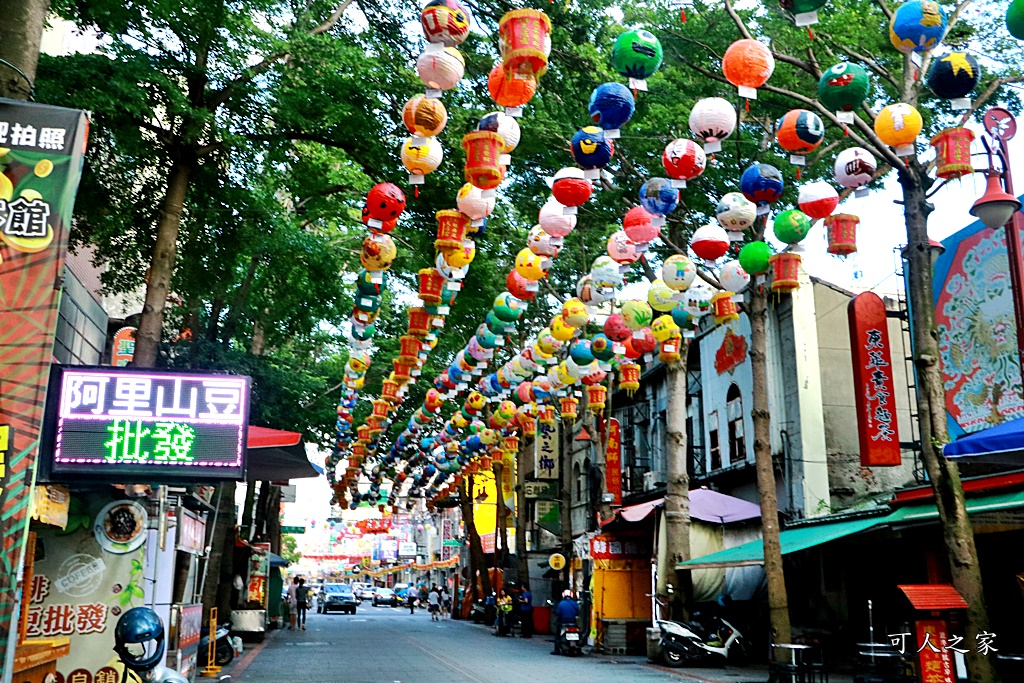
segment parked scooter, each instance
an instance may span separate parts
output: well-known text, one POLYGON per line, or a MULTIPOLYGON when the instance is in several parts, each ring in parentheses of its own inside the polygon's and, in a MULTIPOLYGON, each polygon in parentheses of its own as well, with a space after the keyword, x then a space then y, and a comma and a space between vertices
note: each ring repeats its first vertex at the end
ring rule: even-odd
MULTIPOLYGON (((217 629, 215 637, 215 664, 218 666, 224 666, 231 662, 235 655, 235 651, 230 641, 230 630, 228 624, 222 624, 217 629)), ((201 636, 198 655, 199 665, 204 667, 208 665, 209 639, 209 627, 204 627, 201 632, 201 636)))
POLYGON ((660 620, 656 622, 661 631, 660 645, 664 663, 671 667, 706 665, 723 665, 727 663, 736 666, 745 666, 750 659, 746 644, 741 633, 729 622, 718 616, 703 617, 695 613, 694 620, 687 622, 660 620))
MULTIPOLYGON (((166 649, 164 626, 162 620, 152 609, 145 607, 136 607, 121 614, 114 631, 114 650, 126 667, 145 683, 188 683, 187 679, 181 674, 160 664, 166 649)), ((219 678, 221 683, 229 683, 231 679, 227 674, 219 678)))
POLYGON ((578 626, 574 625, 562 625, 559 630, 558 638, 559 640, 559 651, 565 656, 575 657, 582 655, 582 635, 578 626))

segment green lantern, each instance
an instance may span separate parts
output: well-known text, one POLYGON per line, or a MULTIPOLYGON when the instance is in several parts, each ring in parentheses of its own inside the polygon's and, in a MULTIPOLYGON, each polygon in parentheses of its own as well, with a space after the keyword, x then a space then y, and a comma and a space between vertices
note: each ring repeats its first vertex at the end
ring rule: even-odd
POLYGON ((362 295, 356 297, 355 306, 356 309, 362 312, 369 313, 376 313, 380 310, 382 296, 370 296, 362 295))
POLYGON ((611 55, 611 62, 614 69, 622 76, 634 79, 646 79, 655 73, 662 63, 663 55, 663 49, 658 38, 648 31, 643 29, 635 29, 621 34, 614 43, 611 55))
POLYGON ((494 334, 500 336, 505 334, 515 328, 510 324, 500 319, 495 314, 495 310, 490 310, 485 317, 485 323, 490 331, 494 334))
POLYGON ((1014 0, 1007 9, 1006 22, 1010 34, 1014 37, 1020 40, 1024 40, 1024 0, 1014 0))
POLYGON ((372 338, 376 331, 375 324, 369 324, 371 325, 361 326, 353 325, 351 334, 353 339, 357 341, 366 341, 372 338))
POLYGON ((482 324, 477 330, 476 337, 477 341, 482 348, 488 349, 492 349, 498 346, 499 337, 493 333, 487 328, 486 324, 482 324))
POLYGON ((840 112, 849 112, 854 110, 862 104, 868 96, 871 86, 870 77, 866 69, 856 64, 848 62, 843 62, 832 67, 823 74, 818 84, 818 94, 820 102, 831 111, 840 112))
POLYGON ((820 9, 826 4, 827 0, 780 0, 780 4, 783 9, 796 15, 815 12, 820 9))
MULTIPOLYGON (((372 296, 378 296, 385 290, 384 278, 380 276, 380 282, 376 283, 371 279, 371 273, 363 269, 357 277, 356 283, 358 292, 363 295, 372 296)), ((373 274, 383 276, 383 273, 378 272, 373 274)))
POLYGON ((747 244, 741 248, 738 258, 741 267, 749 274, 753 275, 766 273, 769 269, 769 259, 772 254, 771 250, 768 244, 762 241, 756 241, 747 244))
POLYGON ((779 214, 774 220, 773 229, 775 236, 779 241, 789 244, 796 244, 805 238, 810 230, 811 224, 809 217, 799 210, 788 210, 779 214))
POLYGON ((495 298, 493 305, 493 312, 498 319, 506 323, 513 323, 519 319, 524 311, 525 305, 508 292, 503 292, 495 298))

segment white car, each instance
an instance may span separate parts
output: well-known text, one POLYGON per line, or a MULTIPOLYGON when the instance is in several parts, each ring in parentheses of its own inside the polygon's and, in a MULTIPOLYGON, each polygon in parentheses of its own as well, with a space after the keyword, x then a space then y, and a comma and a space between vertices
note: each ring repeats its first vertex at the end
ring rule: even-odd
POLYGON ((374 586, 364 583, 353 584, 353 589, 356 596, 361 600, 371 600, 374 598, 376 590, 374 586))

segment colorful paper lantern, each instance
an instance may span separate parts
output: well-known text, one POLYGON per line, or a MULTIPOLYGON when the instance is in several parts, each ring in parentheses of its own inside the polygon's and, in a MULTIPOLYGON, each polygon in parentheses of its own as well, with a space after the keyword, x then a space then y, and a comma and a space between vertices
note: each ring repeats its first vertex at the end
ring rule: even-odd
POLYGON ((470 183, 467 183, 462 186, 457 194, 456 202, 459 210, 473 221, 481 221, 487 217, 493 212, 496 202, 496 197, 483 197, 481 189, 474 186, 470 183))
POLYGON ((653 281, 648 290, 647 300, 652 309, 661 312, 669 312, 675 305, 675 291, 666 284, 664 280, 658 278, 653 281))
POLYGON ((555 239, 542 230, 539 225, 530 229, 527 239, 527 247, 534 253, 538 255, 550 258, 556 258, 561 248, 552 243, 555 239))
POLYGON ((830 68, 823 73, 818 85, 818 100, 828 109, 835 112, 851 112, 859 108, 869 95, 871 87, 871 81, 868 71, 859 65, 849 62, 843 62, 830 68))
POLYGON ((401 159, 404 167, 411 175, 424 176, 436 170, 443 160, 443 148, 436 138, 419 138, 414 137, 406 139, 401 148, 401 159))
POLYGON ((791 252, 786 252, 774 255, 769 259, 773 271, 772 290, 775 293, 790 293, 799 288, 799 269, 802 258, 799 254, 791 252))
POLYGON ((649 326, 635 332, 628 341, 628 346, 631 346, 637 357, 656 351, 657 343, 649 326))
POLYGON ((455 87, 464 75, 465 65, 464 59, 459 51, 453 47, 447 47, 442 51, 422 53, 417 60, 417 73, 427 88, 441 91, 450 90, 455 87))
MULTIPOLYGON (((474 259, 476 254, 476 247, 472 240, 468 240, 461 247, 454 249, 448 249, 441 252, 441 255, 446 265, 453 269, 462 269, 468 267, 474 259)), ((456 292, 453 290, 446 290, 450 292, 453 299, 456 292)))
POLYGON ((428 42, 435 43, 441 43, 448 47, 453 47, 462 43, 469 34, 471 22, 471 16, 465 7, 457 0, 430 0, 421 11, 421 27, 428 42))
POLYGON ((765 84, 774 72, 775 66, 775 61, 770 49, 762 42, 752 39, 742 39, 733 43, 726 51, 722 60, 722 71, 728 81, 737 88, 740 96, 750 99, 756 99, 757 95, 756 90, 765 84))
MULTIPOLYGON (((603 332, 606 337, 614 342, 622 342, 631 336, 631 329, 625 322, 622 315, 618 313, 613 313, 607 318, 603 327, 603 332)), ((592 350, 593 348, 593 340, 592 342, 592 350)), ((595 354, 597 357, 597 350, 595 354)))
POLYGON ((673 335, 680 332, 680 326, 669 313, 658 317, 653 321, 651 328, 652 333, 656 341, 660 342, 664 342, 673 335))
POLYGON ((639 259, 641 254, 637 249, 637 245, 631 240, 628 237, 624 231, 620 230, 612 234, 609 238, 607 244, 607 252, 609 257, 617 263, 622 264, 629 264, 634 262, 639 259))
POLYGON ((648 31, 643 29, 634 29, 620 34, 613 45, 611 56, 611 63, 616 72, 625 77, 637 80, 645 80, 654 74, 661 65, 663 57, 663 49, 658 38, 648 31))
POLYGON ((788 210, 777 214, 773 224, 773 231, 776 239, 787 244, 796 244, 806 237, 811 228, 811 222, 807 215, 798 210, 788 210))
POLYGON ((502 292, 495 298, 492 309, 496 317, 503 322, 509 323, 513 323, 520 319, 526 308, 525 303, 517 299, 508 292, 502 292))
POLYGON ((418 95, 407 101, 403 109, 402 121, 411 135, 423 137, 432 137, 438 135, 445 127, 448 117, 446 109, 441 100, 433 98, 427 98, 422 95, 418 95))
POLYGON ((619 389, 626 391, 628 395, 632 396, 639 388, 640 370, 640 366, 634 363, 623 363, 619 369, 619 389))
POLYGON ((685 182, 701 175, 705 171, 707 159, 703 148, 693 141, 681 138, 670 142, 663 151, 662 162, 667 175, 674 180, 681 181, 681 185, 685 187, 685 182))
POLYGON ((825 5, 828 0, 780 0, 780 6, 785 10, 793 13, 797 26, 808 26, 817 23, 817 11, 825 5))
POLYGON ((681 352, 683 345, 683 339, 681 333, 677 333, 672 335, 660 343, 659 349, 658 360, 664 364, 673 364, 681 361, 681 352))
POLYGON ((669 180, 664 178, 650 178, 640 187, 639 199, 642 207, 651 214, 662 217, 673 211, 678 204, 680 197, 679 190, 673 186, 669 180))
POLYGON ((465 178, 472 185, 482 190, 492 190, 498 187, 504 178, 504 171, 500 164, 500 156, 504 141, 499 134, 489 131, 474 131, 465 135, 462 140, 462 147, 466 154, 465 171, 465 178))
POLYGON ((854 147, 840 152, 836 159, 834 166, 834 175, 838 183, 847 189, 857 189, 867 184, 872 180, 877 167, 877 163, 874 156, 864 148, 854 147))
POLYGON ((940 98, 951 100, 955 100, 967 97, 977 86, 982 76, 982 69, 977 59, 965 52, 951 52, 933 60, 927 76, 927 83, 930 89, 940 98))
POLYGON ((607 393, 607 387, 602 384, 596 384, 592 385, 588 385, 586 389, 587 397, 587 411, 596 415, 602 413, 605 409, 607 393))
POLYGON ((1006 25, 1008 30, 1011 35, 1019 40, 1024 40, 1024 0, 1013 0, 1007 8, 1006 19, 1006 25))
POLYGON ((723 196, 719 201, 716 207, 716 218, 719 224, 727 231, 733 233, 741 233, 751 227, 757 218, 757 205, 747 198, 742 193, 732 192, 723 196))
POLYGON ((813 220, 821 220, 831 215, 839 204, 839 195, 832 185, 824 181, 818 181, 801 186, 798 195, 798 205, 801 211, 813 220))
POLYGON ((364 211, 370 220, 375 220, 381 222, 395 220, 399 217, 406 207, 406 198, 402 190, 392 183, 381 183, 372 187, 367 194, 365 207, 364 211))
POLYGON ((588 111, 593 122, 606 131, 617 130, 627 123, 633 115, 635 108, 635 100, 632 92, 622 84, 614 82, 609 82, 598 86, 592 93, 588 106, 588 111))
POLYGON ((575 327, 570 326, 561 315, 556 315, 550 320, 549 327, 553 336, 561 342, 567 342, 575 336, 577 331, 575 327))
POLYGON ((425 268, 418 271, 419 281, 419 297, 425 304, 439 304, 441 300, 441 295, 447 281, 435 268, 425 268))
POLYGON ((387 235, 372 235, 364 240, 360 256, 361 265, 368 271, 384 271, 389 268, 397 255, 397 249, 393 240, 387 235))
POLYGON ((834 214, 825 219, 824 223, 826 228, 828 244, 827 251, 832 254, 843 256, 857 252, 856 235, 859 220, 858 216, 847 214, 834 214))
POLYGON ((500 106, 511 109, 519 108, 527 104, 535 94, 537 86, 536 77, 532 74, 516 74, 506 71, 501 63, 495 65, 488 75, 488 91, 494 102, 500 106))
POLYGON ((730 241, 728 234, 721 226, 714 224, 708 224, 696 230, 690 240, 690 248, 696 256, 708 262, 712 262, 722 257, 728 252, 730 241))
POLYGON ((422 338, 428 334, 431 330, 431 321, 432 317, 423 307, 408 308, 408 334, 422 338))
POLYGON ((622 222, 623 226, 623 230, 628 238, 636 244, 646 244, 654 240, 659 236, 661 228, 652 224, 653 216, 642 205, 629 210, 624 217, 622 222))
POLYGON ((583 301, 577 298, 571 298, 562 306, 561 316, 566 324, 574 328, 578 328, 586 325, 589 320, 589 314, 583 301))
POLYGON ((438 223, 437 234, 434 244, 435 249, 442 251, 462 248, 470 226, 469 217, 460 211, 450 210, 439 210, 435 216, 438 223))
POLYGON ((578 417, 578 399, 571 397, 562 397, 560 400, 560 416, 563 421, 572 422, 578 417))
POLYGON ((542 11, 530 9, 520 9, 505 13, 499 23, 499 45, 502 62, 506 71, 515 73, 532 74, 540 78, 548 69, 548 58, 551 48, 551 21, 542 11))
POLYGON ((971 160, 971 144, 974 139, 974 133, 966 128, 959 127, 945 129, 931 139, 931 145, 936 148, 936 174, 939 178, 948 179, 955 179, 975 172, 971 160))
POLYGON ((702 280, 697 280, 686 292, 683 301, 683 303, 689 315, 695 319, 702 317, 711 311, 711 299, 714 293, 711 287, 707 283, 702 280))
POLYGON ((673 254, 664 261, 661 273, 661 278, 670 289, 679 292, 684 291, 690 287, 697 274, 696 267, 690 258, 681 254, 673 254))
MULTIPOLYGON (((595 358, 599 361, 609 361, 613 358, 615 354, 611 338, 602 332, 595 335, 591 339, 591 344, 590 348, 595 358)), ((629 334, 627 327, 626 334, 629 334)))
POLYGON ((732 104, 725 99, 716 97, 702 99, 695 103, 689 117, 689 127, 693 135, 704 142, 704 152, 709 153, 721 150, 721 142, 728 138, 735 131, 738 119, 736 111, 732 104))
POLYGON ((503 143, 501 150, 502 154, 510 154, 519 144, 521 137, 520 127, 516 119, 501 112, 493 112, 484 116, 478 124, 478 130, 494 132, 501 136, 503 143))
POLYGON ((874 127, 875 132, 882 142, 895 148, 898 156, 910 156, 916 154, 915 143, 923 128, 923 118, 916 108, 906 103, 896 103, 885 107, 878 115, 875 120, 874 127))
POLYGON ((740 181, 741 191, 746 198, 756 204, 759 208, 759 213, 766 212, 768 206, 781 197, 784 186, 784 182, 781 172, 769 164, 755 163, 743 172, 740 181))
POLYGON ((943 40, 947 29, 947 16, 939 2, 932 0, 910 0, 900 6, 893 14, 890 26, 890 40, 893 46, 902 53, 925 52, 932 50, 943 40))
POLYGON ((543 267, 544 258, 535 254, 527 248, 523 248, 517 255, 515 262, 515 270, 524 278, 530 280, 537 281, 546 276, 546 271, 543 267))
POLYGON ((551 188, 555 200, 564 206, 577 207, 586 203, 592 195, 593 189, 592 183, 585 178, 584 171, 578 168, 567 167, 559 170, 554 176, 551 188))
POLYGON ((684 302, 677 303, 677 305, 671 312, 672 320, 682 329, 690 330, 695 325, 695 317, 691 315, 684 300, 684 302))
POLYGON ((776 139, 779 145, 791 154, 791 162, 798 165, 803 165, 803 157, 818 148, 824 139, 825 133, 824 123, 817 114, 803 109, 796 109, 790 111, 776 122, 776 139))
POLYGON ((588 366, 596 360, 591 350, 591 341, 587 339, 579 339, 572 343, 570 350, 570 357, 576 363, 581 366, 588 366))
POLYGON ((624 282, 623 275, 617 262, 613 260, 610 256, 603 255, 596 258, 591 268, 590 274, 594 283, 598 287, 612 289, 622 286, 624 282))
POLYGON ((510 293, 518 299, 525 301, 532 300, 536 293, 529 288, 533 282, 525 278, 515 270, 511 270, 506 279, 506 287, 510 293))
POLYGON ((565 206, 552 196, 540 209, 538 221, 542 229, 552 237, 563 238, 570 234, 577 224, 577 216, 573 214, 565 214, 565 206))
POLYGON ((592 306, 596 306, 609 299, 594 282, 593 278, 590 274, 586 274, 578 280, 576 290, 577 296, 585 305, 592 306))
POLYGON ((614 154, 614 146, 611 140, 606 137, 603 130, 595 126, 587 126, 578 131, 573 137, 571 143, 572 154, 578 165, 584 169, 598 169, 606 166, 614 154))
POLYGON ((373 276, 367 270, 362 270, 357 277, 356 284, 358 292, 363 295, 372 296, 379 296, 384 289, 382 276, 379 281, 375 281, 373 276))
POLYGON ((737 305, 732 299, 734 293, 730 291, 716 293, 712 298, 711 303, 716 325, 720 325, 737 320, 739 316, 737 305))
POLYGON ((724 289, 733 292, 739 292, 746 288, 750 281, 751 277, 745 270, 738 260, 731 260, 724 263, 719 270, 719 281, 722 285, 724 289))
POLYGON ((653 315, 651 306, 645 301, 633 299, 623 302, 621 309, 621 314, 623 321, 630 330, 637 331, 649 326, 653 320, 653 315))

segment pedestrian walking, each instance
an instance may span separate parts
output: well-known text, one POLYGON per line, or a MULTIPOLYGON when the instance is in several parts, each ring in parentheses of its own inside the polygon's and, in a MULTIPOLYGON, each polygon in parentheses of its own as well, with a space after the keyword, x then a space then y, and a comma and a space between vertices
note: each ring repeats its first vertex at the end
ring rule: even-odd
POLYGON ((533 630, 533 616, 532 594, 527 586, 523 585, 519 594, 519 609, 521 632, 521 638, 531 638, 533 630))
POLYGON ((452 598, 446 586, 442 586, 440 595, 441 601, 441 611, 442 619, 447 621, 450 617, 452 606, 452 598))
POLYGON ((428 609, 431 616, 431 621, 440 621, 440 597, 438 589, 436 585, 434 585, 429 592, 427 600, 428 602, 428 609))
POLYGON ((304 578, 299 578, 296 593, 297 621, 297 627, 302 630, 306 630, 306 615, 310 602, 310 587, 306 586, 304 578))
POLYGON ((289 609, 289 630, 295 629, 297 614, 297 591, 300 579, 296 576, 288 587, 287 592, 287 602, 289 609))
POLYGON ((410 586, 406 594, 406 603, 409 608, 411 616, 415 612, 416 594, 414 587, 410 586))

